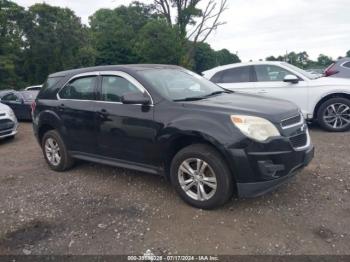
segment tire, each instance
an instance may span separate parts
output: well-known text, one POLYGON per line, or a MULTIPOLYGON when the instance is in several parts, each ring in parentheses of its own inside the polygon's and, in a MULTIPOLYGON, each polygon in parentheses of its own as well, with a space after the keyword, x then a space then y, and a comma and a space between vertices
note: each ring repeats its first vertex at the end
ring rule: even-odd
POLYGON ((222 157, 213 147, 203 144, 193 144, 179 151, 172 160, 170 171, 171 182, 182 199, 187 203, 197 208, 206 209, 213 209, 219 207, 227 202, 232 197, 233 191, 233 177, 222 157), (190 175, 189 169, 185 172, 182 170, 189 165, 192 169, 192 171, 197 171, 197 172, 190 175), (198 159, 201 161, 199 166, 203 168, 204 172, 198 172, 198 166, 197 167, 198 159), (216 181, 216 187, 214 190, 214 177, 216 181), (200 193, 198 196, 198 192, 202 192, 203 189, 205 194, 200 193), (190 188, 186 191, 186 186, 190 188), (192 179, 191 183, 187 182, 192 179))
POLYGON ((55 130, 50 130, 44 134, 42 141, 42 150, 46 161, 51 169, 55 171, 61 172, 67 170, 73 166, 74 162, 73 158, 71 158, 63 141, 59 133, 55 130), (47 146, 52 148, 51 153, 46 152, 48 151, 47 146), (54 156, 53 158, 54 152, 58 153, 59 159, 57 158, 57 154, 55 158, 54 156))
POLYGON ((342 132, 350 130, 350 101, 349 99, 338 97, 340 98, 332 98, 326 101, 322 104, 318 110, 317 115, 317 119, 322 128, 328 131, 333 132, 342 132))

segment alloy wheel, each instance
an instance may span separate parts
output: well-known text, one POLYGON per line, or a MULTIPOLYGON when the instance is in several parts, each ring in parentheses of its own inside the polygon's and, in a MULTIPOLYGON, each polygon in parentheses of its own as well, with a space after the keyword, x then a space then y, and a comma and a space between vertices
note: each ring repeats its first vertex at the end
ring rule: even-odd
POLYGON ((215 195, 217 188, 217 181, 215 173, 208 163, 198 158, 191 158, 184 161, 180 166, 178 170, 178 179, 181 187, 184 192, 191 198, 198 201, 206 201, 210 199, 215 195))
POLYGON ((336 103, 328 106, 325 111, 323 117, 325 123, 330 127, 334 129, 341 129, 349 125, 350 123, 350 108, 348 105, 341 103, 336 103))
POLYGON ((60 164, 61 160, 61 155, 59 146, 56 140, 50 137, 45 141, 45 153, 48 160, 52 165, 57 166, 60 164))

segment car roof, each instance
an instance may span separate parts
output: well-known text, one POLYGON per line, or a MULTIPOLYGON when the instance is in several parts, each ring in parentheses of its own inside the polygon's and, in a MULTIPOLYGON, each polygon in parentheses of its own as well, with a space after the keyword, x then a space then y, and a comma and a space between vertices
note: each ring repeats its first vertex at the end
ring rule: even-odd
POLYGON ((266 64, 271 65, 280 65, 286 62, 280 61, 256 61, 254 62, 247 62, 230 64, 216 67, 209 70, 204 71, 203 74, 205 74, 211 72, 215 72, 227 69, 238 67, 246 66, 259 65, 263 64, 266 65, 266 64))
POLYGON ((61 76, 74 75, 78 74, 91 72, 96 71, 126 71, 124 72, 133 71, 137 71, 153 69, 177 69, 181 68, 181 67, 174 65, 152 64, 131 64, 127 65, 114 65, 100 66, 84 68, 68 70, 54 73, 49 75, 49 77, 57 77, 61 76))

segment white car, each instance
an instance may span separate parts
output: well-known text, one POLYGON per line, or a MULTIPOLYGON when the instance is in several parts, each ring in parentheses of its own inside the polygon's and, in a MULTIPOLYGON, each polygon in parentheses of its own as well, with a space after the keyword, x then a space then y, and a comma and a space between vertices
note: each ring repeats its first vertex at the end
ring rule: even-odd
POLYGON ((0 104, 0 138, 10 137, 14 137, 15 136, 17 132, 18 122, 16 117, 12 109, 8 106, 1 103, 0 104))
POLYGON ((40 91, 42 87, 42 85, 35 85, 33 86, 29 86, 24 89, 26 91, 40 91))
POLYGON ((331 131, 345 131, 350 129, 350 79, 332 78, 316 76, 285 62, 267 62, 257 62, 241 63, 222 66, 203 72, 203 76, 208 79, 227 89, 237 91, 250 93, 278 98, 291 101, 299 106, 304 116, 308 120, 316 120, 325 129, 331 131))

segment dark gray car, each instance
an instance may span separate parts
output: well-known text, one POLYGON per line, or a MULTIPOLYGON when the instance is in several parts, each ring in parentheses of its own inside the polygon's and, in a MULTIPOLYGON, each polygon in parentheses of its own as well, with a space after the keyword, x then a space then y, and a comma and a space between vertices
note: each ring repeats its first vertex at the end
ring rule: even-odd
POLYGON ((346 57, 346 58, 339 59, 338 61, 330 65, 325 71, 325 76, 337 77, 342 78, 350 78, 350 57, 346 57))

